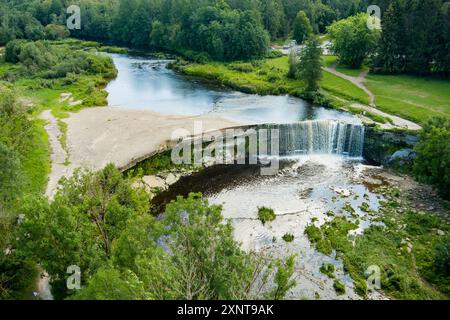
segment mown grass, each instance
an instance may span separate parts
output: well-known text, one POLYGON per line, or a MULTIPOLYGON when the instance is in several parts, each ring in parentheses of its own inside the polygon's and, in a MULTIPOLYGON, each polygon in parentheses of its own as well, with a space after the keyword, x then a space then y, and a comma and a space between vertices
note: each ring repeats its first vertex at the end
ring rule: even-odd
POLYGON ((367 94, 361 89, 354 85, 350 82, 346 80, 328 72, 324 71, 323 74, 323 78, 321 82, 322 89, 323 89, 335 96, 346 99, 346 100, 358 102, 366 105, 370 105, 370 100, 367 94))
POLYGON ((402 75, 375 75, 371 74, 366 77, 365 85, 375 94, 377 107, 382 111, 405 118, 423 125, 426 121, 435 116, 439 116, 450 117, 450 81, 436 78, 402 75))

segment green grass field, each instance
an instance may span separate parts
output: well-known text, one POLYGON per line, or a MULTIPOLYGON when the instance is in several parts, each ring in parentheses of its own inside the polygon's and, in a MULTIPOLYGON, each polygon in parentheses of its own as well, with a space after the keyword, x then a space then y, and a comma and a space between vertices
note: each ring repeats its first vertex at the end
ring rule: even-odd
POLYGON ((439 116, 450 117, 450 81, 438 79, 404 75, 368 75, 365 82, 368 88, 375 94, 377 107, 383 111, 392 114, 414 121, 420 124, 435 116, 439 116))
POLYGON ((330 68, 334 65, 336 65, 336 70, 346 75, 354 77, 358 77, 363 71, 368 70, 368 66, 362 66, 361 68, 355 69, 344 65, 338 64, 338 57, 336 56, 323 56, 324 65, 330 68))

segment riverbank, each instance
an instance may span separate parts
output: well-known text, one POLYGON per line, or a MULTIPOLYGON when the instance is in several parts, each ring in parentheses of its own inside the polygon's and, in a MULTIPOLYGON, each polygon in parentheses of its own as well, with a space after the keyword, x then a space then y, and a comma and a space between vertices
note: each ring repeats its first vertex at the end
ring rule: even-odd
POLYGON ((284 57, 247 62, 236 62, 232 63, 210 62, 201 64, 188 62, 180 59, 171 65, 172 68, 187 75, 195 77, 243 92, 264 95, 280 95, 287 94, 305 99, 324 106, 355 113, 367 124, 375 124, 385 129, 400 128, 415 130, 420 130, 420 125, 433 116, 443 115, 447 117, 450 112, 444 102, 449 100, 448 92, 443 89, 449 83, 444 80, 430 79, 420 79, 416 77, 398 76, 384 76, 368 74, 368 69, 352 70, 339 66, 335 69, 331 69, 336 63, 336 58, 325 56, 324 61, 325 66, 321 83, 322 88, 319 95, 312 99, 303 93, 304 82, 287 78, 288 66, 288 57, 284 57), (404 92, 408 93, 408 97, 402 98, 404 92), (352 83, 353 78, 357 83, 352 83))
MULTIPOLYGON (((235 238, 242 243, 245 250, 253 250, 281 258, 298 253, 294 275, 298 283, 288 294, 287 299, 448 299, 449 289, 444 276, 434 269, 439 245, 446 242, 450 226, 449 204, 443 201, 431 187, 415 182, 412 178, 382 167, 371 166, 338 158, 326 158, 322 156, 283 163, 278 174, 272 177, 261 177, 257 166, 214 166, 183 176, 178 168, 147 171, 153 175, 140 178, 134 187, 148 189, 147 181, 160 181, 165 187, 150 190, 155 215, 164 212, 164 206, 179 195, 186 196, 191 192, 202 192, 211 203, 223 205, 223 216, 232 222, 235 229, 235 238), (379 270, 381 288, 371 292, 367 285, 367 270, 379 270), (264 224, 258 219, 258 209, 262 205, 274 210, 276 217, 274 221, 264 224), (323 273, 323 267, 332 265, 332 272, 323 273)), ((160 160, 148 160, 149 167, 160 160)))
MULTIPOLYGON (((169 148, 173 143, 173 134, 178 132, 177 137, 183 137, 181 133, 186 132, 184 137, 194 134, 195 125, 201 124, 200 132, 212 131, 246 124, 211 116, 169 116, 149 111, 128 109, 115 107, 98 107, 84 109, 76 113, 71 113, 69 117, 62 120, 67 126, 67 150, 69 150, 66 166, 61 171, 59 163, 53 166, 49 181, 56 182, 63 176, 70 176, 76 168, 84 168, 96 171, 111 163, 124 170, 153 155, 169 148)), ((54 193, 56 185, 53 183, 49 185, 48 195, 54 193)))

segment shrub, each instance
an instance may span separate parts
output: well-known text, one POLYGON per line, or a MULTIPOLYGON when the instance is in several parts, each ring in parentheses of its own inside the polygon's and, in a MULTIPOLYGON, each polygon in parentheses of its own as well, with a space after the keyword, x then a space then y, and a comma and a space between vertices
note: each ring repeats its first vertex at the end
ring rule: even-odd
POLYGON ((335 290, 338 295, 342 295, 346 293, 345 285, 341 280, 337 279, 334 282, 333 286, 335 290))
POLYGON ((333 264, 329 263, 324 263, 321 267, 320 269, 321 273, 325 274, 326 275, 330 278, 334 278, 335 266, 333 264))
POLYGON ((445 276, 448 277, 450 276, 450 236, 447 236, 439 242, 436 246, 435 253, 434 266, 437 273, 445 276))
POLYGON ((440 194, 446 199, 450 199, 450 171, 450 119, 446 118, 433 118, 424 126, 421 134, 419 143, 416 145, 415 150, 417 153, 417 158, 415 161, 413 170, 416 177, 419 181, 430 184, 436 187, 440 194))
POLYGON ((293 242, 295 237, 293 237, 295 236, 289 233, 287 233, 281 238, 286 242, 293 242))
POLYGON ((259 208, 258 209, 258 218, 263 224, 264 226, 267 222, 271 222, 275 220, 276 219, 276 215, 273 209, 272 209, 265 207, 261 207, 259 208))
POLYGON ((231 63, 233 64, 229 64, 228 67, 231 71, 232 70, 240 72, 247 73, 254 71, 254 68, 252 64, 250 63, 231 63))
POLYGON ((46 39, 51 40, 61 40, 66 38, 70 36, 70 32, 69 31, 66 27, 61 25, 49 24, 44 28, 45 34, 46 39))

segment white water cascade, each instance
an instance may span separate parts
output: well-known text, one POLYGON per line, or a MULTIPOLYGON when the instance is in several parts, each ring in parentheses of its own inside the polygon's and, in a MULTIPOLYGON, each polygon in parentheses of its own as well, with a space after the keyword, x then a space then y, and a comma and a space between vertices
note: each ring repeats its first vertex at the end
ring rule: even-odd
POLYGON ((330 154, 345 155, 351 157, 362 157, 363 153, 365 129, 363 125, 347 123, 333 120, 312 120, 289 124, 264 125, 265 129, 279 129, 279 144, 280 156, 304 155, 319 154, 330 154))

